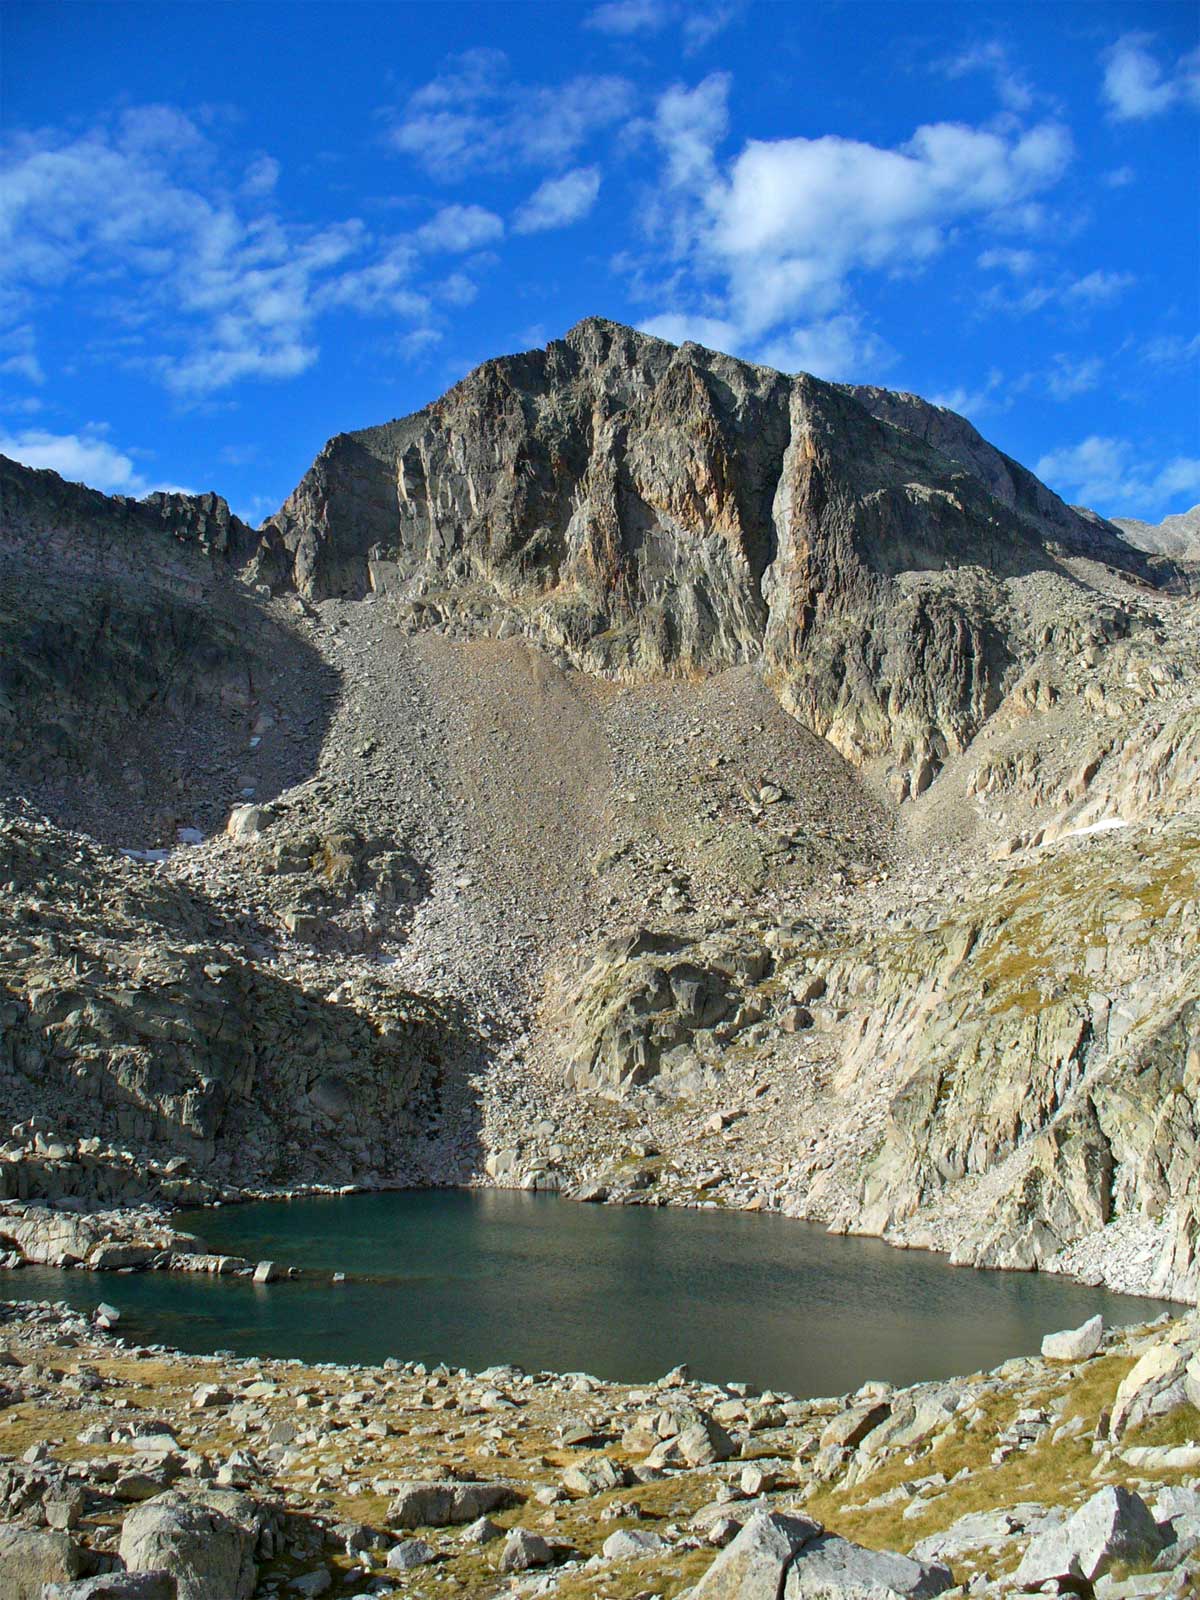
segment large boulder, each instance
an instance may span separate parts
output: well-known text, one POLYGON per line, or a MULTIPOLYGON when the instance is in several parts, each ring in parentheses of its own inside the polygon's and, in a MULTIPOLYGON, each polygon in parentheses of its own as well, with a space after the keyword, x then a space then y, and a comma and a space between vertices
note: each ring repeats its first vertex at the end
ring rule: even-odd
POLYGON ((922 1600, 941 1594, 953 1585, 953 1574, 944 1565, 919 1561, 898 1554, 873 1551, 825 1531, 820 1524, 804 1516, 765 1511, 754 1516, 718 1556, 693 1593, 694 1600, 890 1600, 894 1597, 922 1600))
POLYGON ((1193 1318, 1178 1323, 1166 1337, 1146 1350, 1118 1387, 1113 1406, 1110 1424, 1110 1437, 1117 1439, 1130 1430, 1176 1409, 1188 1400, 1188 1371, 1200 1344, 1200 1330, 1193 1318))
POLYGON ((1045 1359, 1063 1362, 1078 1362, 1089 1358, 1098 1351, 1103 1337, 1104 1326, 1102 1316, 1097 1314, 1077 1328, 1046 1335, 1042 1340, 1041 1353, 1045 1359))
POLYGON ((1064 1523, 1039 1535, 1029 1544, 1015 1574, 1016 1586, 1033 1591, 1048 1581, 1092 1582, 1119 1562, 1135 1568, 1149 1567, 1164 1545, 1164 1537, 1147 1505, 1138 1495, 1121 1486, 1106 1486, 1098 1491, 1064 1523))
POLYGON ((102 1574, 75 1582, 47 1584, 42 1592, 42 1600, 177 1600, 177 1587, 174 1577, 165 1571, 151 1572, 137 1572, 119 1571, 102 1574))
POLYGON ((504 1509, 516 1503, 517 1496, 507 1484, 494 1482, 444 1480, 440 1481, 415 1481, 404 1484, 388 1506, 388 1521, 395 1528, 433 1527, 472 1522, 490 1512, 504 1509))
POLYGON ((41 1600, 46 1585, 69 1581, 80 1576, 84 1569, 83 1551, 66 1533, 35 1531, 11 1524, 0 1524, 0 1594, 7 1600, 41 1600))
POLYGON ((258 1531, 253 1521, 253 1504, 245 1496, 213 1492, 190 1496, 172 1490, 138 1504, 127 1514, 121 1530, 120 1554, 130 1572, 169 1571, 176 1580, 178 1600, 250 1600, 257 1582, 256 1548, 258 1531))

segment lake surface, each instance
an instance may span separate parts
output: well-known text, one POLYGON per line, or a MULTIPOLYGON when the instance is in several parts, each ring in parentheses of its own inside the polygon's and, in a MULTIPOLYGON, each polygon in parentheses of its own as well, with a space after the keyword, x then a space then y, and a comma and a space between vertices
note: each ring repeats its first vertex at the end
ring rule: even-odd
POLYGON ((701 1378, 745 1381, 806 1396, 843 1392, 872 1377, 902 1384, 989 1368, 1014 1355, 1037 1352, 1042 1335, 1101 1313, 1112 1323, 1146 1321, 1169 1307, 1046 1276, 953 1269, 938 1255, 892 1249, 877 1241, 831 1237, 815 1226, 777 1217, 719 1212, 581 1205, 551 1196, 499 1191, 412 1191, 231 1206, 178 1218, 213 1250, 348 1276, 344 1284, 317 1277, 256 1286, 246 1280, 159 1273, 98 1275, 30 1267, 5 1278, 0 1294, 93 1306, 102 1299, 119 1307, 125 1336, 197 1352, 217 1350, 343 1363, 378 1363, 388 1356, 478 1369, 509 1361, 530 1370, 583 1371, 630 1382, 650 1381, 683 1361, 701 1378))

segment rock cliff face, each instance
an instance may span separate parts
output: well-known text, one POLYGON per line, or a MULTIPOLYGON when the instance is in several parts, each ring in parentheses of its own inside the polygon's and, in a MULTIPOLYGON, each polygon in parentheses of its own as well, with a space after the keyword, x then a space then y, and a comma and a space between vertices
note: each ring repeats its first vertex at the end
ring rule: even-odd
POLYGON ((1091 595, 1063 563, 1085 555, 1137 576, 1147 573, 1147 561, 1102 520, 1076 514, 1027 472, 987 444, 960 418, 912 398, 785 376, 688 344, 678 347, 592 318, 543 351, 487 362, 432 406, 403 420, 333 439, 263 534, 253 570, 312 599, 380 590, 423 611, 478 606, 558 648, 583 670, 618 676, 712 670, 762 659, 787 708, 856 763, 888 757, 901 793, 922 789, 947 755, 963 749, 1037 646, 1010 591, 1011 581, 1038 572, 1054 578, 1067 611, 1086 610, 1091 595))
MULTIPOLYGON (((332 689, 329 669, 288 625, 266 615, 259 596, 232 575, 262 544, 218 496, 154 495, 140 501, 107 496, 0 458, 0 788, 29 798, 57 816, 66 813, 102 840, 141 847, 174 843, 179 825, 211 829, 225 819, 228 785, 248 742, 283 717, 298 719, 298 705, 317 681, 332 689)), ((267 780, 275 788, 304 774, 322 730, 317 719, 267 780)))

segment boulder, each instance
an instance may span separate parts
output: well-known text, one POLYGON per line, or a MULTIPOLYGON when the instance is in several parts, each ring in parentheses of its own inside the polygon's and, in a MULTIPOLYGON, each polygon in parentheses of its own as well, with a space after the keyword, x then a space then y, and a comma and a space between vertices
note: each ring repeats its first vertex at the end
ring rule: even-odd
POLYGON ((1186 1374, 1196 1353, 1195 1328, 1182 1324, 1167 1337, 1146 1350, 1120 1384, 1114 1399, 1109 1431, 1112 1440, 1155 1417, 1165 1415, 1187 1401, 1186 1374))
POLYGON ((418 1539, 406 1539, 395 1545, 388 1553, 386 1564, 389 1571, 406 1571, 436 1560, 436 1551, 425 1541, 418 1539))
POLYGON ((700 1467, 727 1460, 734 1454, 734 1445, 728 1433, 710 1414, 694 1407, 682 1407, 664 1414, 658 1425, 659 1435, 665 1435, 646 1458, 646 1465, 652 1467, 677 1466, 700 1467))
POLYGON ((486 1516, 481 1516, 464 1529, 460 1537, 464 1543, 483 1545, 503 1536, 504 1531, 501 1527, 486 1516))
POLYGON ((570 1494, 579 1497, 588 1497, 624 1486, 628 1478, 623 1468, 618 1467, 608 1457, 600 1455, 573 1465, 564 1472, 561 1480, 563 1488, 570 1494))
POLYGON ((1041 1342, 1041 1354, 1045 1359, 1063 1362, 1076 1362, 1088 1359, 1098 1351, 1103 1337, 1104 1327, 1102 1315, 1097 1314, 1077 1328, 1046 1335, 1041 1342))
POLYGON ((227 835, 231 838, 240 841, 247 841, 259 837, 271 823, 273 815, 269 808, 253 804, 244 804, 233 807, 226 826, 227 835))
POLYGON ((78 1578, 84 1570, 84 1556, 80 1547, 63 1532, 40 1532, 9 1524, 0 1524, 0 1594, 7 1600, 42 1600, 44 1586, 78 1578))
POLYGON ((517 1496, 507 1483, 445 1480, 441 1481, 415 1481, 404 1484, 388 1506, 388 1521, 393 1526, 401 1529, 471 1523, 490 1512, 504 1509, 517 1503, 517 1496))
POLYGON ((821 1525, 803 1516, 776 1512, 756 1514, 721 1552, 693 1592, 693 1600, 891 1600, 895 1595, 920 1600, 940 1594, 954 1584, 949 1568, 891 1553, 872 1551, 823 1530, 821 1525))
POLYGON ((644 1529, 621 1529, 608 1536, 602 1547, 602 1555, 609 1560, 621 1560, 641 1558, 670 1548, 669 1542, 656 1532, 644 1529))
POLYGON ((540 1535, 524 1528, 516 1528, 510 1532, 501 1555, 500 1568, 502 1572, 517 1572, 552 1564, 556 1555, 550 1544, 540 1535))
POLYGON ((1145 1502, 1136 1494, 1120 1485, 1103 1487, 1062 1524, 1039 1535, 1028 1546, 1013 1578, 1017 1586, 1030 1591, 1051 1580, 1093 1582, 1118 1561, 1134 1568, 1149 1567, 1164 1545, 1164 1537, 1145 1502))
POLYGON ((885 1401, 875 1401, 853 1406, 833 1417, 821 1434, 819 1442, 821 1450, 833 1446, 846 1449, 854 1448, 889 1417, 892 1407, 885 1401))
POLYGON ((258 1580, 254 1553, 258 1534, 246 1515, 252 1505, 244 1496, 210 1492, 192 1497, 172 1490, 136 1505, 127 1515, 121 1529, 120 1554, 130 1572, 170 1571, 176 1579, 179 1600, 250 1600, 258 1580))
POLYGON ((47 1584, 43 1590, 41 1600, 177 1600, 177 1589, 174 1577, 166 1571, 134 1573, 122 1571, 103 1574, 75 1582, 47 1584))

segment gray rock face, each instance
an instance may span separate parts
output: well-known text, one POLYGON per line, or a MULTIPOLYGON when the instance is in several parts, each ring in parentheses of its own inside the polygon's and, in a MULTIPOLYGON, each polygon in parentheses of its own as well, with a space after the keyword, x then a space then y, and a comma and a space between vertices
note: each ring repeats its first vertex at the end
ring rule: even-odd
POLYGON ((246 1519, 252 1504, 244 1496, 213 1493, 191 1496, 169 1491, 134 1507, 127 1515, 121 1529, 120 1554, 130 1572, 170 1572, 177 1582, 178 1600, 249 1600, 257 1580, 256 1549, 257 1531, 246 1519))
MULTIPOLYGON (((93 1206, 135 1199, 136 1168, 75 1149, 75 1137, 116 1142, 134 1141, 173 1157, 186 1151, 198 1177, 161 1176, 161 1195, 165 1199, 212 1198, 203 1182, 235 1170, 244 1183, 277 1171, 284 1146, 310 1146, 304 1158, 343 1182, 352 1159, 383 1167, 402 1148, 412 1106, 432 1077, 431 1055, 447 1038, 428 1003, 379 984, 377 1004, 332 1003, 259 966, 244 946, 219 942, 200 902, 180 886, 162 883, 90 842, 24 815, 0 824, 0 880, 27 894, 35 882, 70 905, 75 950, 91 950, 89 982, 81 987, 69 972, 72 958, 18 925, 0 928, 0 954, 5 972, 5 1008, 0 1021, 0 1066, 15 1073, 28 1111, 45 1108, 72 1147, 9 1187, 7 1163, 0 1162, 0 1196, 55 1199, 73 1195, 93 1206), (346 1104, 330 1117, 330 1074, 336 1065, 346 1104), (116 940, 138 953, 136 975, 125 970, 116 940), (328 1134, 315 1141, 305 1134, 316 1125, 328 1134)), ((144 1264, 154 1252, 131 1256, 107 1249, 87 1218, 42 1211, 6 1225, 6 1234, 29 1259, 45 1261, 62 1255, 108 1267, 144 1264)), ((189 1248, 182 1236, 163 1248, 189 1248)))
POLYGON ((1004 579, 1056 566, 1055 546, 1141 572, 1146 562, 1106 524, 1089 522, 984 442, 965 450, 963 419, 934 428, 919 402, 774 373, 689 344, 679 347, 591 318, 543 350, 485 363, 432 406, 398 422, 333 439, 263 533, 253 569, 312 598, 382 590, 422 613, 452 614, 469 596, 560 649, 585 670, 620 675, 715 669, 762 657, 787 708, 855 762, 889 753, 905 790, 922 788, 947 752, 963 749, 1029 647, 1006 617, 1004 579))
MULTIPOLYGON (((1120 565, 1129 557, 1120 548, 1127 524, 1108 522, 1092 513, 1067 505, 1029 471, 985 440, 965 417, 914 395, 867 386, 845 386, 847 391, 875 417, 910 432, 971 472, 991 494, 1043 537, 1120 565)), ((1153 548, 1133 540, 1142 550, 1153 548)))
POLYGON ((890 1553, 872 1551, 823 1530, 820 1525, 801 1516, 763 1512, 752 1518, 716 1559, 694 1591, 695 1600, 887 1600, 894 1595, 920 1600, 943 1593, 954 1581, 949 1568, 890 1553))
POLYGON ((394 1527, 402 1529, 473 1522, 490 1512, 504 1509, 516 1503, 518 1497, 507 1484, 447 1480, 408 1483, 398 1493, 388 1506, 388 1521, 394 1527))
POLYGON ((1131 544, 1148 552, 1195 561, 1200 558, 1200 505, 1184 512, 1167 516, 1157 525, 1134 519, 1114 518, 1114 524, 1131 544))
POLYGON ((1117 1562, 1126 1563, 1136 1570, 1149 1567, 1165 1542, 1152 1514, 1140 1497, 1121 1486, 1109 1486, 1098 1491, 1060 1527, 1046 1531, 1031 1542, 1022 1559, 1013 1580, 1020 1587, 1031 1590, 1052 1579, 1095 1580, 1117 1562))
POLYGON ((79 1576, 84 1569, 84 1558, 80 1547, 65 1533, 36 1531, 11 1524, 0 1524, 0 1593, 8 1600, 42 1600, 44 1586, 57 1583, 66 1583, 79 1576))

